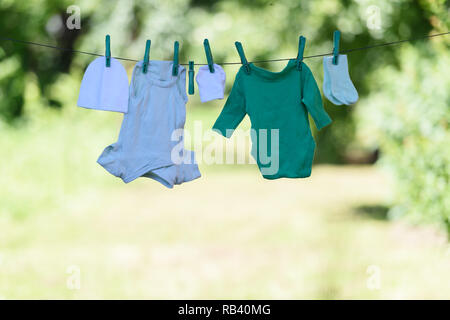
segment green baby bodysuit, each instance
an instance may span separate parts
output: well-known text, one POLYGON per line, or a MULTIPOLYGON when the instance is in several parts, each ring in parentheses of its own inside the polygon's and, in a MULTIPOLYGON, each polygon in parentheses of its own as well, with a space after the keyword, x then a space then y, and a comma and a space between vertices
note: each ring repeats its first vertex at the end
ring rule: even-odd
POLYGON ((308 116, 309 112, 319 130, 332 122, 323 107, 321 95, 316 82, 309 68, 302 62, 292 58, 281 72, 271 72, 246 61, 245 56, 240 52, 243 63, 237 74, 230 94, 221 113, 215 123, 212 129, 229 138, 247 113, 251 122, 252 154, 264 178, 269 179, 275 179, 284 177, 295 178, 302 178, 310 176, 315 147, 315 143, 311 133, 308 116))

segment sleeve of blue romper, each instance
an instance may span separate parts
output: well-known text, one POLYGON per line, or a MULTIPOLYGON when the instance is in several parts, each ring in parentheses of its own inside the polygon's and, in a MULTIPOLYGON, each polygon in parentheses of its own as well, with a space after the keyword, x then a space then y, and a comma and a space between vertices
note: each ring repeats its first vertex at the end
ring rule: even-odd
POLYGON ((320 91, 314 78, 309 68, 304 68, 305 74, 302 83, 303 88, 302 89, 303 94, 302 101, 306 107, 309 113, 313 119, 318 130, 319 130, 333 122, 325 110, 323 106, 321 95, 320 91))
POLYGON ((241 72, 238 72, 234 83, 229 96, 223 108, 212 129, 224 136, 228 138, 233 134, 234 130, 240 123, 246 114, 246 110, 245 101, 244 91, 242 85, 241 72))

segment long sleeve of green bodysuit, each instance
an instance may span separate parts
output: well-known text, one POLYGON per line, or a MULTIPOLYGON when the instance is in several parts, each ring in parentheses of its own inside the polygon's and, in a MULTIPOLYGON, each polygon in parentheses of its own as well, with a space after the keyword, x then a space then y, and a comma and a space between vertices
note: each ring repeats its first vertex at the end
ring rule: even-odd
POLYGON ((216 121, 212 129, 215 130, 224 136, 228 138, 231 136, 234 130, 240 123, 244 117, 246 113, 245 101, 244 92, 242 85, 241 73, 238 73, 232 88, 229 96, 226 102, 222 111, 216 121))
POLYGON ((319 130, 331 123, 332 121, 323 106, 321 95, 319 89, 315 80, 309 68, 306 68, 305 72, 306 72, 303 83, 303 96, 302 101, 306 107, 309 113, 312 117, 318 130, 319 130))

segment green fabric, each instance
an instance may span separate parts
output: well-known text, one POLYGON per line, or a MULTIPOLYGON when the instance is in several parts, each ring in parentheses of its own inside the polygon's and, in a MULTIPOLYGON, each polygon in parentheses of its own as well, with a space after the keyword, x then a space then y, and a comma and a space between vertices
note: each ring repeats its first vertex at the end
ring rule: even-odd
POLYGON ((271 72, 249 63, 250 73, 246 73, 243 65, 238 71, 230 94, 221 113, 215 123, 212 129, 229 138, 247 113, 250 117, 251 123, 256 136, 252 134, 252 155, 255 159, 264 177, 268 179, 274 179, 283 177, 298 178, 310 176, 315 147, 315 143, 311 133, 308 116, 310 114, 319 130, 332 122, 323 107, 321 95, 316 82, 309 68, 303 62, 301 70, 296 69, 296 60, 290 60, 284 69, 279 72, 271 72), (265 174, 263 168, 270 166, 265 159, 261 159, 260 153, 266 154, 272 158, 278 156, 279 164, 278 172, 265 174), (261 129, 267 129, 267 149, 260 150, 261 146, 257 138, 266 139, 257 134, 261 129), (271 149, 273 144, 270 129, 278 129, 278 148, 271 149))

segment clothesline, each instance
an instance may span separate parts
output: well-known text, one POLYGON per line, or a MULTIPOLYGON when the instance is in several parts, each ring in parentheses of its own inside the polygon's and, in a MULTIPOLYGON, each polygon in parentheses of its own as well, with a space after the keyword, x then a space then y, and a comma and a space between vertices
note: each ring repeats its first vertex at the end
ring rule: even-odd
MULTIPOLYGON (((450 34, 450 32, 443 33, 435 34, 430 35, 407 39, 384 43, 355 48, 344 50, 340 50, 339 53, 342 54, 363 50, 399 44, 409 42, 446 35, 450 34)), ((11 41, 17 43, 39 46, 58 50, 68 52, 78 53, 82 54, 95 56, 100 57, 105 55, 85 51, 69 49, 47 44, 35 42, 16 39, 13 38, 0 36, 0 40, 11 41)), ((252 63, 262 63, 271 62, 286 61, 294 58, 280 58, 278 59, 273 59, 250 61, 252 63)), ((326 53, 313 55, 309 56, 304 56, 303 59, 313 58, 334 55, 331 51, 330 53, 326 53)), ((119 57, 112 57, 118 60, 137 62, 141 60, 119 57)), ((242 62, 224 62, 216 64, 223 65, 240 65, 242 62)), ((194 65, 207 65, 207 63, 194 63, 194 65)), ((187 63, 180 63, 180 65, 190 65, 187 63)))

